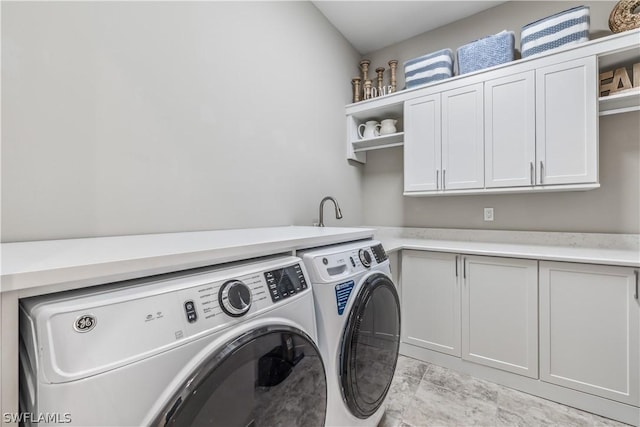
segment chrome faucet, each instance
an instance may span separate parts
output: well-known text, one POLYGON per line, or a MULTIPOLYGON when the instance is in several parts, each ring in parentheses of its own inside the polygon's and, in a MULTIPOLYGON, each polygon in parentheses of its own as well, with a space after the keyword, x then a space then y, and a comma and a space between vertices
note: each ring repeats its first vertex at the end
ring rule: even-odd
POLYGON ((328 200, 332 201, 334 203, 335 207, 335 211, 336 219, 340 219, 342 218, 342 214, 340 208, 336 199, 330 196, 325 196, 320 203, 319 210, 319 221, 318 226, 320 227, 324 227, 323 218, 323 211, 324 203, 328 200))

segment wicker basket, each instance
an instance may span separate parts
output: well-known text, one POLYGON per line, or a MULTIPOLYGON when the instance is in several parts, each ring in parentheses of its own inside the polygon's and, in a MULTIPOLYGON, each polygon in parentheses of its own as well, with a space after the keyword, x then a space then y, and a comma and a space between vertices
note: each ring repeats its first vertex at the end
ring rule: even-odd
POLYGON ((453 57, 451 49, 445 49, 416 58, 404 62, 405 82, 407 89, 424 85, 433 81, 442 80, 451 77, 453 73, 453 57))
POLYGON ((521 52, 523 58, 563 46, 573 44, 584 42, 589 40, 589 27, 590 19, 588 6, 579 6, 550 16, 526 25, 522 28, 521 37, 521 52))
POLYGON ((457 49, 458 69, 458 74, 463 74, 505 63, 513 61, 514 57, 514 32, 505 30, 497 34, 480 39, 460 47, 457 49))
POLYGON ((640 14, 634 14, 633 11, 640 6, 640 0, 621 0, 616 5, 612 11, 609 18, 609 28, 615 33, 617 33, 633 29, 640 27, 640 14))

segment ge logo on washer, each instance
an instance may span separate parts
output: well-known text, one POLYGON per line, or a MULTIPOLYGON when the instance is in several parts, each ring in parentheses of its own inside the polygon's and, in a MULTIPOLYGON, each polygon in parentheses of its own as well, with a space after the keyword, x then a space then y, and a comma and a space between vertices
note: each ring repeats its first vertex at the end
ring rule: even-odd
POLYGON ((91 331, 97 325, 97 320, 94 316, 89 314, 85 314, 77 318, 74 323, 74 329, 78 332, 82 333, 91 331))

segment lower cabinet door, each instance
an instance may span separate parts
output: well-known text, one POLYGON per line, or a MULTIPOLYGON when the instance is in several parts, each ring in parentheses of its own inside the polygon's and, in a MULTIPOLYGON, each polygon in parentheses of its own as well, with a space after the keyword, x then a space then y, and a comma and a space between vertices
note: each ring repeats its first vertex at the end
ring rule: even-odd
POLYGON ((456 274, 459 268, 457 261, 459 257, 454 254, 422 251, 402 250, 402 277, 401 281, 402 295, 402 341, 409 344, 459 357, 460 353, 460 289, 456 274))
POLYGON ((538 292, 537 261, 533 260, 474 256, 463 256, 462 303, 462 358, 474 362, 534 378, 538 378, 538 292))
POLYGON ((639 388, 640 384, 640 307, 637 297, 637 275, 632 268, 555 262, 540 262, 540 376, 541 380, 597 395, 621 402, 638 406, 640 402, 639 388))

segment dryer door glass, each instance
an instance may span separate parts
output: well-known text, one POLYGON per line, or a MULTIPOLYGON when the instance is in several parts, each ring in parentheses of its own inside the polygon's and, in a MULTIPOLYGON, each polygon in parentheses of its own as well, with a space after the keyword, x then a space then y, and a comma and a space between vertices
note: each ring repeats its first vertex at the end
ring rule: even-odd
POLYGON ((152 425, 159 426, 237 426, 242 427, 277 426, 323 426, 326 412, 326 379, 323 363, 316 346, 304 332, 287 326, 271 326, 247 333, 205 357, 195 370, 190 373, 166 404, 152 425))
POLYGON ((371 276, 363 283, 348 318, 343 335, 340 369, 343 397, 354 416, 364 419, 372 415, 382 404, 391 384, 397 361, 400 338, 400 312, 399 299, 393 282, 385 275, 379 273, 371 276))

